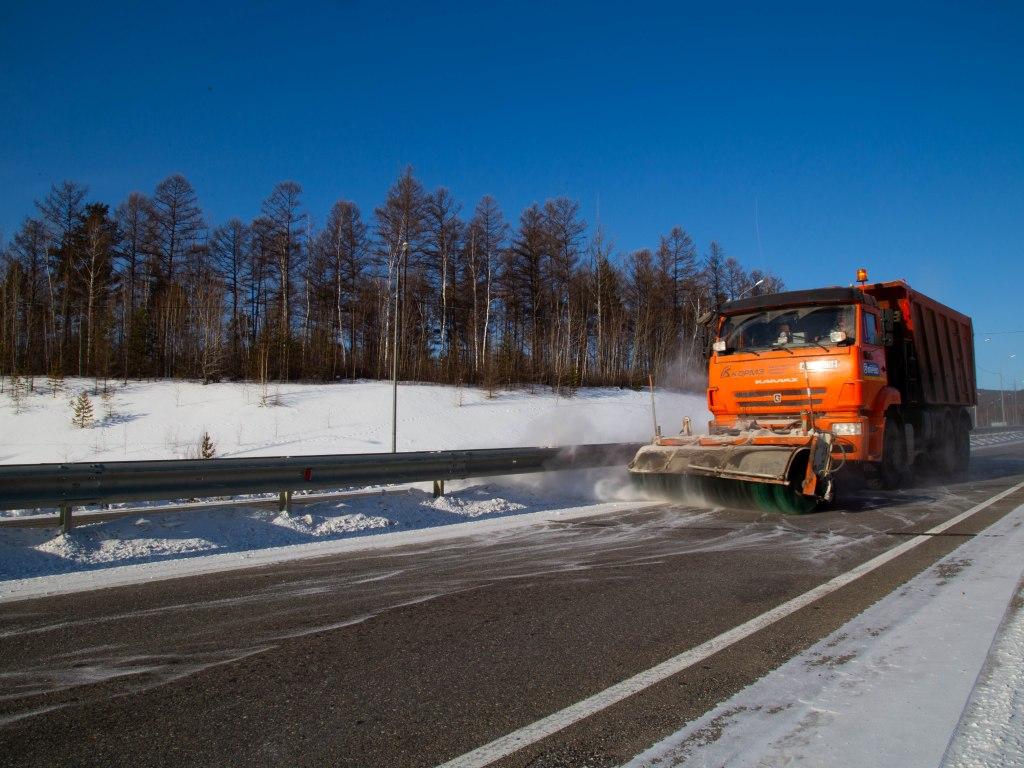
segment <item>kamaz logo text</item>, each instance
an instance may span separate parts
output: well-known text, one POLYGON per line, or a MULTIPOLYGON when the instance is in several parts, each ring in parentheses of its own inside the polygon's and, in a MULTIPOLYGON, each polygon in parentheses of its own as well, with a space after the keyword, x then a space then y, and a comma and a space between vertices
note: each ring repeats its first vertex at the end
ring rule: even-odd
POLYGON ((719 375, 723 378, 731 377, 752 376, 762 375, 766 372, 764 368, 754 369, 743 369, 735 371, 732 371, 730 366, 725 366, 719 375))

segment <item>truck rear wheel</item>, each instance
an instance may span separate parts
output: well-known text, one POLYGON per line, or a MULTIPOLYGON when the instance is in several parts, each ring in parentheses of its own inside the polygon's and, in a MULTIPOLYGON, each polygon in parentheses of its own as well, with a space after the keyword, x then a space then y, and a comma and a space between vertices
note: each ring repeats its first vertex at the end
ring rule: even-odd
POLYGON ((954 429, 955 439, 955 465, 954 474, 959 477, 965 476, 969 468, 971 452, 970 445, 970 422, 967 416, 962 416, 956 422, 954 429))
POLYGON ((905 441, 901 425, 894 417, 886 417, 884 429, 882 459, 879 466, 879 482, 882 488, 889 490, 900 487, 908 480, 909 466, 905 441))
POLYGON ((957 427, 952 416, 946 416, 941 422, 935 444, 932 451, 933 471, 937 471, 942 476, 950 476, 957 472, 959 464, 958 460, 957 427))

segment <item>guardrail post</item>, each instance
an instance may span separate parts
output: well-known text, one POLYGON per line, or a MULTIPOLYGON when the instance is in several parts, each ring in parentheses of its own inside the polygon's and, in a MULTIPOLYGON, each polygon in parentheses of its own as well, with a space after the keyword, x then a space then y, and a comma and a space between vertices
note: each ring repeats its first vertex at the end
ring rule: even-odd
POLYGON ((290 513, 291 511, 292 491, 281 491, 279 497, 279 511, 290 513))
POLYGON ((445 494, 445 480, 433 480, 433 497, 437 498, 445 494))
POLYGON ((66 534, 70 531, 73 525, 72 516, 72 508, 70 504, 66 503, 62 503, 59 507, 60 513, 60 524, 61 532, 66 534))

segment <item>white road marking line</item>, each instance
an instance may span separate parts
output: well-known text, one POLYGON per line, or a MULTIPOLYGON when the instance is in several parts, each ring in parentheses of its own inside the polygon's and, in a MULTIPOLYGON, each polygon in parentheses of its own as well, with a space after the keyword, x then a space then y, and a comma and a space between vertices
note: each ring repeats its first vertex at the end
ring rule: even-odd
POLYGON ((972 435, 970 439, 972 447, 984 447, 1009 444, 1019 442, 1024 438, 1024 432, 1018 431, 1013 432, 977 435, 972 435))
POLYGON ((889 562, 1024 487, 1022 481, 958 515, 842 574, 742 624, 664 662, 612 686, 592 696, 443 764, 438 768, 481 768, 531 745, 701 662, 710 656, 792 614, 889 562))

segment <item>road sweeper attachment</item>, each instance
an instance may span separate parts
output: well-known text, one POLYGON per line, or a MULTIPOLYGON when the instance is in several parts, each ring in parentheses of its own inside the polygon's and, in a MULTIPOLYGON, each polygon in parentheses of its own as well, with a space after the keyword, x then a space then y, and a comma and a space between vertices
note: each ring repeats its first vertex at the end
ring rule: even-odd
POLYGON ((787 430, 781 434, 776 430, 755 428, 722 435, 656 437, 653 443, 642 447, 628 466, 634 484, 652 493, 685 500, 696 499, 716 505, 747 508, 752 507, 772 512, 801 513, 810 511, 822 500, 830 500, 832 493, 832 449, 835 439, 831 432, 813 430, 787 430))

